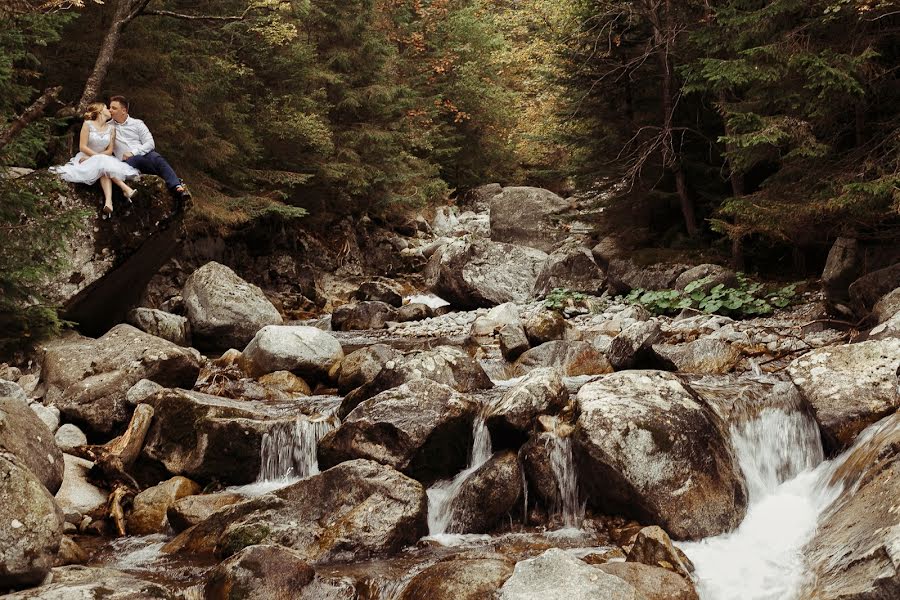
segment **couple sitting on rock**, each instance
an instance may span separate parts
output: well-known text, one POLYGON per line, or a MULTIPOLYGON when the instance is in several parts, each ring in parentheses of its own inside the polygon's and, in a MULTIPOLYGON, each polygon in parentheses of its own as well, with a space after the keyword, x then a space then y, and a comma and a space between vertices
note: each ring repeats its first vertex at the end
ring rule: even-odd
POLYGON ((116 184, 122 191, 129 204, 137 191, 126 184, 125 180, 137 178, 141 173, 161 176, 181 206, 189 196, 188 190, 165 159, 155 149, 154 140, 148 128, 142 120, 130 117, 128 100, 121 96, 112 96, 109 107, 99 102, 91 104, 84 116, 85 121, 80 134, 79 151, 67 164, 50 169, 66 181, 74 183, 93 184, 99 180, 104 194, 103 219, 108 218, 113 213, 112 194, 112 183, 116 184))

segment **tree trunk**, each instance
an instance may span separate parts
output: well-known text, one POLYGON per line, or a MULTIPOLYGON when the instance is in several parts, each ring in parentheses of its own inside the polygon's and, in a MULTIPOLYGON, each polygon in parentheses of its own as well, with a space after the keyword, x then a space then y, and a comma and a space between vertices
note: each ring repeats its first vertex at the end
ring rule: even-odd
POLYGON ((23 112, 21 116, 14 121, 5 129, 0 134, 0 152, 19 134, 32 122, 41 116, 46 109, 50 102, 54 100, 62 89, 61 85, 46 89, 40 97, 36 100, 23 112))
POLYGON ((82 95, 77 106, 77 114, 83 114, 89 104, 97 100, 99 94, 114 58, 115 53, 123 30, 132 20, 142 12, 150 0, 119 0, 111 23, 104 38, 92 71, 88 78, 82 95))

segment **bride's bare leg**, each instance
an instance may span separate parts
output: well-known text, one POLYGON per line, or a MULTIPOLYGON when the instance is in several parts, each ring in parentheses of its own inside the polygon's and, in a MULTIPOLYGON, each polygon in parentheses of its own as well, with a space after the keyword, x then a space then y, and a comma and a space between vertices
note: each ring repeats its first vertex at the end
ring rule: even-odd
POLYGON ((109 177, 104 175, 100 178, 100 182, 104 195, 105 203, 103 211, 108 214, 112 212, 113 208, 112 199, 112 183, 109 177))
POLYGON ((126 198, 130 198, 134 193, 134 189, 129 186, 122 180, 118 178, 111 178, 112 182, 116 184, 122 191, 126 198))

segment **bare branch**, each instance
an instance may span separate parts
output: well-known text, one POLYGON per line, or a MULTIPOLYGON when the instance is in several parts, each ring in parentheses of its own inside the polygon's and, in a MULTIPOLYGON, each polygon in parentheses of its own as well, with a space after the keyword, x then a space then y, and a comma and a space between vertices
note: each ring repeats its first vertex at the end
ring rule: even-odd
POLYGON ((4 130, 0 134, 0 152, 6 146, 23 130, 32 122, 41 116, 49 104, 54 100, 62 90, 62 86, 47 88, 40 97, 36 100, 15 120, 4 130))

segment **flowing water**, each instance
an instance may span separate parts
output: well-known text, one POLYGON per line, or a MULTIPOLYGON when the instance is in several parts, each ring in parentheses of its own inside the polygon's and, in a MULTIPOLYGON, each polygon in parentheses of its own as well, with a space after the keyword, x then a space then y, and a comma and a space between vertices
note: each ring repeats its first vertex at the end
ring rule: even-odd
POLYGON ((698 591, 702 600, 797 600, 811 585, 812 577, 802 555, 803 548, 812 538, 823 515, 846 488, 851 490, 867 462, 886 426, 896 428, 896 420, 889 425, 886 420, 872 426, 860 435, 852 448, 833 460, 824 461, 818 428, 811 417, 788 406, 774 406, 761 409, 749 420, 732 424, 731 434, 740 466, 748 482, 749 504, 745 519, 735 531, 693 543, 678 544, 695 564, 698 591))
POLYGON ((585 504, 580 501, 578 489, 577 473, 574 464, 571 437, 559 435, 552 431, 542 434, 550 449, 550 463, 559 494, 558 502, 553 508, 553 513, 560 516, 564 529, 580 529, 584 518, 585 510, 585 504))

